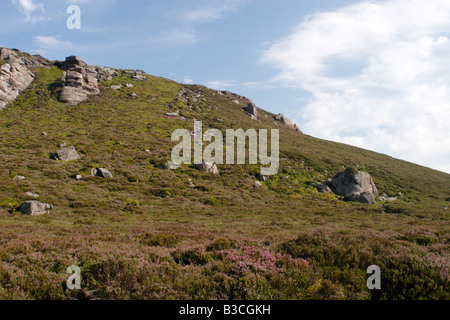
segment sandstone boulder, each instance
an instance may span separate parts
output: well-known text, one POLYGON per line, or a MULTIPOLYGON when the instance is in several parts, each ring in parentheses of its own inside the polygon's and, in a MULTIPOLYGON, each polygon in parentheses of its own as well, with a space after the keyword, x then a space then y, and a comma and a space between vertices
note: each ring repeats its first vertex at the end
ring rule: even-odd
POLYGON ((30 200, 23 202, 19 208, 21 212, 21 213, 29 215, 37 216, 45 214, 48 214, 52 208, 52 206, 51 205, 36 201, 37 200, 30 200))

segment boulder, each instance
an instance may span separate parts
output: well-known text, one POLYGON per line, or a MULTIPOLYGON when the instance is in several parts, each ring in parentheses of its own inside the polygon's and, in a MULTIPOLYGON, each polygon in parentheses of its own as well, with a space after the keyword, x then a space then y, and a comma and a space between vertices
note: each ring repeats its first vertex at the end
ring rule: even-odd
POLYGON ((215 174, 219 174, 218 169, 215 163, 205 162, 207 161, 202 161, 202 163, 200 164, 193 164, 194 168, 200 171, 210 172, 211 173, 215 174))
POLYGON ((52 205, 47 204, 33 200, 23 202, 19 208, 20 209, 21 213, 29 215, 37 216, 45 214, 48 214, 52 208, 52 205))
POLYGON ((67 146, 69 147, 65 147, 59 150, 51 156, 52 158, 56 160, 67 161, 77 160, 81 158, 80 157, 76 150, 74 146, 67 146))
POLYGON ((365 172, 348 170, 346 170, 338 173, 333 177, 331 182, 331 186, 333 190, 336 194, 342 194, 349 200, 358 202, 375 204, 375 198, 379 194, 370 174, 365 172), (370 196, 366 194, 372 194, 370 196))
POLYGON ((178 165, 171 161, 168 161, 166 164, 162 165, 163 170, 164 169, 171 170, 175 170, 179 168, 181 166, 179 165, 178 165))
POLYGON ((257 120, 258 113, 256 105, 252 102, 250 101, 245 108, 242 109, 247 112, 253 120, 257 120))
POLYGON ((91 175, 94 176, 96 176, 104 178, 113 178, 113 176, 111 172, 107 169, 103 168, 93 168, 91 171, 91 175))
POLYGON ((111 85, 111 89, 116 90, 120 89, 122 86, 123 85, 119 84, 117 85, 111 85))
POLYGON ((17 175, 12 179, 15 181, 20 181, 26 179, 26 177, 25 176, 17 175))

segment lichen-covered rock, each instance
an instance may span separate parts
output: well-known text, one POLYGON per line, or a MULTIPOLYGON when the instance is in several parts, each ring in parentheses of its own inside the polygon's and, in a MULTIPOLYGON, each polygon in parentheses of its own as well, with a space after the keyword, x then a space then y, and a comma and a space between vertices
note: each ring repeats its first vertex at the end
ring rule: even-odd
POLYGON ((355 201, 363 203, 368 203, 375 204, 375 199, 378 195, 378 191, 373 181, 372 177, 368 173, 359 171, 354 172, 347 170, 335 174, 332 179, 331 184, 332 188, 336 194, 343 194, 347 199, 351 201, 355 201))
POLYGON ((300 132, 302 132, 298 126, 297 124, 296 124, 290 119, 286 117, 282 114, 281 113, 275 116, 275 120, 280 122, 290 129, 300 132))
POLYGON ((219 174, 218 168, 217 167, 215 163, 212 163, 204 161, 200 164, 193 164, 194 168, 200 171, 210 172, 211 173, 215 174, 219 174))

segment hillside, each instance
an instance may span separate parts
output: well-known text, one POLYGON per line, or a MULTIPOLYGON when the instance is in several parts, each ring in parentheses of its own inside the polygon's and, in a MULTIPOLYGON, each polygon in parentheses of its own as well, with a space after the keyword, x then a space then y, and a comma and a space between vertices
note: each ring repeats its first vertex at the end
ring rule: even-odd
MULTIPOLYGON (((380 299, 449 299, 450 227, 449 223, 450 175, 374 152, 305 135, 275 120, 275 115, 258 108, 257 121, 242 109, 247 106, 247 98, 197 85, 187 85, 132 70, 115 70, 98 81, 98 94, 89 94, 87 100, 74 104, 59 102, 63 83, 69 81, 63 62, 53 62, 16 51, 21 56, 34 62, 27 64, 34 76, 32 83, 0 112, 0 299, 380 299), (193 130, 193 119, 202 120, 204 128, 216 128, 223 132, 228 128, 280 129, 280 171, 258 185, 255 181, 261 165, 218 165, 219 175, 199 171, 186 164, 175 170, 162 169, 177 142, 171 142, 171 133, 178 128, 193 130), (338 172, 356 165, 370 173, 380 193, 394 196, 401 192, 402 196, 394 202, 380 201, 373 205, 344 201, 340 195, 320 193, 308 184, 331 178, 338 172), (50 215, 34 216, 20 214, 19 207, 24 201, 33 200, 26 192, 38 193, 37 201, 53 205, 50 215), (366 286, 366 268, 374 264, 380 266, 382 273, 382 290, 369 291, 366 286), (71 265, 80 266, 82 271, 82 290, 69 291, 66 287, 66 268, 71 265), (81 158, 73 161, 56 161, 50 157, 63 145, 75 147, 81 158), (112 180, 91 175, 91 168, 107 168, 113 175, 112 180)), ((5 58, 0 65, 9 64, 5 58)))

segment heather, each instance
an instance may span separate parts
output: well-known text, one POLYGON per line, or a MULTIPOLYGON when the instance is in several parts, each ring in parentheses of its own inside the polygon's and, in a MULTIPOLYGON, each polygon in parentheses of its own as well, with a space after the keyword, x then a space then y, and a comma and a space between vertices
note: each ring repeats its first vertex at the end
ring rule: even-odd
POLYGON ((119 76, 101 83, 101 93, 76 106, 69 106, 57 101, 61 70, 54 67, 39 70, 36 80, 0 116, 0 299, 449 299, 449 215, 450 175, 366 150, 314 138, 281 126, 270 113, 259 110, 259 121, 252 120, 238 105, 225 96, 201 86, 183 85, 189 94, 202 96, 196 102, 175 100, 183 86, 167 79, 150 76, 145 80, 133 82, 133 89, 125 86, 131 79, 121 71, 119 76), (280 129, 280 171, 259 185, 254 184, 260 165, 219 165, 219 176, 199 171, 185 164, 175 171, 161 169, 160 165, 170 159, 172 131, 177 128, 192 130, 193 118, 202 120, 205 128, 280 129), (320 193, 307 183, 329 179, 337 172, 356 165, 370 173, 380 192, 394 197, 400 191, 403 196, 395 202, 382 202, 372 205, 348 202, 338 195, 320 193), (54 205, 51 214, 42 216, 25 216, 17 210, 29 191, 39 194, 39 200, 54 205), (82 158, 75 161, 56 161, 50 158, 62 142, 75 146, 82 158), (66 286, 66 268, 71 265, 80 266, 82 273, 82 289, 70 291, 66 286), (381 290, 368 291, 366 268, 374 264, 380 266, 382 273, 381 290), (90 176, 90 170, 97 167, 108 168, 114 175, 113 180, 90 176), (164 113, 179 111, 185 119, 165 117, 164 113), (15 181, 15 175, 23 175, 27 179, 15 181), (120 85, 121 90, 112 90, 110 85, 120 85))

